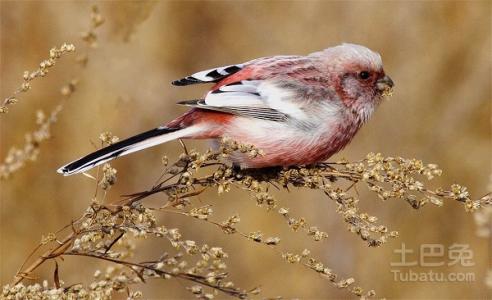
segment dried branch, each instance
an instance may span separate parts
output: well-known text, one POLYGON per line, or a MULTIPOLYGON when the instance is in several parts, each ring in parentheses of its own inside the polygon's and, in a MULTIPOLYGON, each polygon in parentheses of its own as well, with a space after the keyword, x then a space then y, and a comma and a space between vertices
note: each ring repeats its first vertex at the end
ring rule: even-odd
MULTIPOLYGON (((302 217, 293 217, 288 207, 277 208, 279 201, 268 193, 270 187, 288 190, 293 187, 319 190, 337 205, 337 210, 350 231, 356 234, 370 246, 380 246, 390 238, 398 237, 397 231, 389 231, 376 217, 360 211, 358 205, 360 199, 356 187, 365 186, 382 200, 401 199, 410 203, 413 208, 420 209, 428 203, 441 206, 446 198, 462 203, 467 211, 473 211, 491 204, 490 194, 473 201, 465 187, 453 184, 449 190, 428 188, 421 182, 442 174, 441 170, 434 164, 425 165, 420 160, 389 157, 370 153, 366 158, 354 163, 345 162, 325 163, 307 167, 274 168, 257 170, 239 170, 231 167, 222 159, 237 151, 255 156, 262 154, 252 146, 239 144, 225 139, 217 151, 210 150, 202 154, 189 149, 173 164, 167 166, 167 159, 163 160, 166 166, 159 179, 150 189, 126 196, 115 204, 105 206, 99 198, 94 198, 90 206, 81 217, 56 234, 50 234, 42 239, 42 244, 51 247, 16 275, 11 285, 3 288, 7 296, 18 294, 17 289, 28 293, 31 285, 26 287, 20 283, 26 278, 33 278, 33 272, 46 261, 62 257, 84 256, 113 263, 127 268, 130 272, 111 273, 103 286, 116 291, 127 291, 130 285, 145 282, 149 279, 182 279, 196 284, 188 289, 199 299, 210 299, 214 294, 203 289, 208 288, 239 298, 246 298, 260 291, 256 288, 247 290, 235 287, 233 283, 227 280, 228 274, 225 259, 229 256, 219 247, 213 247, 184 239, 177 228, 170 228, 158 223, 154 213, 161 212, 177 214, 207 222, 227 234, 237 234, 248 240, 271 248, 289 263, 302 265, 322 275, 338 288, 345 288, 362 299, 372 297, 376 294, 371 290, 366 292, 360 287, 353 287, 354 278, 342 279, 317 259, 310 256, 310 249, 304 249, 301 253, 279 248, 280 237, 265 237, 261 231, 244 231, 237 228, 240 218, 236 213, 223 222, 212 221, 213 209, 211 204, 195 206, 193 199, 206 189, 216 189, 219 194, 229 192, 234 187, 248 191, 259 207, 276 211, 291 230, 305 232, 315 243, 325 240, 329 234, 311 225, 302 217), (135 248, 134 239, 153 237, 167 240, 171 248, 160 257, 141 262, 131 260, 135 248), (144 205, 143 200, 157 193, 166 194, 164 205, 155 208, 144 205), (64 238, 57 238, 67 231, 64 238)), ((116 181, 116 171, 108 165, 103 168, 103 176, 96 183, 107 192, 116 181)), ((96 290, 78 285, 74 288, 63 288, 63 282, 59 280, 60 288, 64 294, 91 293, 103 293, 102 288, 96 290)), ((101 140, 110 143, 118 139, 107 133, 101 136, 101 140)), ((60 265, 57 273, 62 274, 62 269, 60 265)))
MULTIPOLYGON (((47 119, 43 111, 38 110, 36 116, 36 121, 38 128, 34 131, 25 134, 25 144, 21 147, 12 146, 9 150, 2 164, 0 164, 0 181, 8 179, 17 171, 22 168, 29 162, 37 160, 40 150, 40 145, 51 137, 51 126, 57 122, 57 119, 65 104, 72 96, 75 91, 79 80, 74 77, 60 88, 60 93, 62 97, 59 103, 51 112, 47 119)), ((8 109, 7 105, 12 105, 18 101, 16 97, 19 93, 26 92, 31 89, 31 81, 39 77, 44 77, 48 72, 49 68, 53 67, 59 58, 70 52, 75 52, 75 45, 65 43, 59 48, 54 48, 50 50, 50 58, 42 62, 37 70, 30 72, 25 70, 24 77, 24 81, 20 88, 4 100, 3 106, 0 107, 0 113, 7 113, 8 109)), ((91 15, 91 23, 88 31, 82 34, 82 39, 88 47, 95 47, 97 36, 95 29, 104 23, 104 18, 99 12, 97 6, 92 6, 91 15)), ((85 68, 88 61, 88 51, 77 58, 77 61, 83 69, 85 68)))
POLYGON ((17 96, 21 93, 25 93, 31 89, 31 82, 36 78, 42 77, 46 76, 50 68, 52 68, 61 57, 66 54, 75 51, 75 46, 72 44, 63 43, 62 46, 52 48, 49 52, 49 58, 41 62, 36 70, 31 72, 26 70, 23 75, 23 82, 18 89, 17 89, 9 96, 4 99, 3 103, 0 107, 0 114, 8 112, 8 106, 12 105, 18 102, 17 96))

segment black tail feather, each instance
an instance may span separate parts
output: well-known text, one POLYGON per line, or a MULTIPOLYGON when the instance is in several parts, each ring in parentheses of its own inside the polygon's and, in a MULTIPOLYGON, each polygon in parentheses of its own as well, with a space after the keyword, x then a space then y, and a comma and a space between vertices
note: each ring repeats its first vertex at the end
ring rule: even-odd
POLYGON ((113 144, 89 154, 58 169, 58 173, 68 175, 79 172, 97 165, 104 161, 107 161, 117 157, 123 152, 124 152, 131 146, 149 139, 179 130, 179 128, 158 127, 113 144))

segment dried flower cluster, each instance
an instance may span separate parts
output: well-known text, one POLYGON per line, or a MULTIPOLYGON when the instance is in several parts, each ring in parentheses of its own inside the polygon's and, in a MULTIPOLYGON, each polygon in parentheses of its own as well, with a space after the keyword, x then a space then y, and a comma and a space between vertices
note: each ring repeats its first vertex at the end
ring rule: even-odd
POLYGON ((31 72, 26 70, 23 75, 23 82, 19 88, 11 95, 4 99, 2 106, 0 106, 0 114, 9 112, 7 107, 18 102, 17 98, 20 93, 24 93, 30 90, 32 81, 36 78, 46 76, 50 68, 54 66, 58 60, 64 55, 71 52, 75 52, 75 46, 72 44, 64 44, 58 48, 56 47, 52 48, 49 52, 49 58, 41 62, 36 70, 31 72))
POLYGON ((34 131, 25 134, 25 144, 20 148, 13 146, 10 148, 2 164, 0 164, 0 181, 5 180, 11 177, 13 173, 24 167, 28 162, 36 160, 39 154, 41 144, 51 137, 51 128, 53 124, 57 122, 58 116, 62 110, 64 102, 67 101, 75 90, 77 81, 73 80, 62 87, 60 91, 63 98, 62 102, 51 111, 48 118, 42 110, 38 110, 36 114, 36 123, 39 127, 34 131))
MULTIPOLYGON (((3 298, 14 299, 19 296, 34 297, 51 293, 87 299, 94 295, 104 299, 118 292, 126 293, 130 300, 139 297, 142 293, 130 290, 135 284, 144 283, 151 279, 167 279, 178 278, 191 282, 187 290, 199 299, 213 299, 219 292, 239 298, 247 298, 260 292, 258 288, 247 289, 238 287, 228 279, 227 259, 229 255, 219 246, 213 246, 184 238, 178 228, 171 228, 158 222, 157 214, 168 213, 177 214, 195 219, 215 227, 227 235, 236 234, 247 240, 270 248, 289 264, 300 265, 321 275, 338 288, 344 289, 361 298, 375 297, 375 292, 358 287, 352 277, 343 279, 313 255, 307 247, 300 252, 283 248, 280 237, 266 235, 260 230, 240 230, 241 217, 236 213, 223 220, 214 220, 213 204, 205 204, 195 201, 197 195, 208 189, 215 189, 218 194, 229 192, 233 187, 248 191, 258 206, 279 214, 289 228, 295 231, 304 231, 315 242, 320 242, 328 238, 328 234, 315 226, 309 225, 305 218, 292 216, 289 207, 279 207, 280 200, 273 197, 269 192, 272 187, 287 191, 293 187, 319 190, 337 204, 337 211, 347 225, 348 230, 356 234, 370 246, 380 246, 390 238, 396 238, 399 234, 378 223, 377 217, 359 211, 357 185, 365 186, 383 200, 402 199, 410 203, 413 208, 418 209, 429 203, 441 206, 447 198, 463 203, 467 212, 491 205, 490 195, 473 201, 464 187, 454 185, 448 190, 440 189, 430 190, 422 182, 442 174, 436 165, 425 165, 420 160, 388 157, 377 154, 370 154, 363 160, 353 163, 346 162, 326 163, 308 167, 275 168, 258 170, 239 170, 231 167, 221 159, 238 151, 256 156, 262 153, 251 145, 242 145, 225 139, 218 150, 201 153, 184 148, 184 152, 175 163, 169 165, 166 157, 163 174, 151 189, 128 196, 114 204, 109 205, 96 195, 83 215, 58 232, 44 236, 35 252, 48 249, 26 267, 22 266, 12 283, 3 288, 3 298), (31 278, 34 271, 46 261, 78 256, 88 257, 113 263, 113 267, 103 275, 101 271, 96 271, 94 280, 86 285, 66 285, 60 279, 61 270, 57 266, 54 273, 54 286, 50 288, 36 284, 24 286, 21 282, 26 278, 31 278), (167 247, 163 247, 161 256, 135 261, 133 254, 139 245, 149 239, 161 239, 167 241, 167 247), (144 199, 158 193, 166 194, 165 201, 160 207, 152 207, 145 204, 144 199)), ((108 165, 103 167, 102 179, 96 178, 99 188, 106 189, 116 182, 116 171, 108 165)), ((103 133, 100 139, 107 144, 117 140, 109 133, 103 133)))
MULTIPOLYGON (((225 295, 242 299, 255 296, 261 292, 259 288, 238 287, 230 280, 227 262, 229 255, 221 246, 184 238, 179 228, 174 228, 160 221, 159 214, 177 214, 214 227, 225 235, 238 235, 247 241, 270 249, 288 264, 304 267, 325 278, 332 285, 360 298, 371 298, 376 295, 373 290, 360 288, 352 277, 343 278, 310 253, 309 244, 303 243, 301 249, 288 249, 283 245, 284 237, 274 236, 257 229, 243 229, 240 214, 234 213, 224 219, 216 219, 213 203, 204 204, 196 199, 204 190, 214 190, 220 195, 235 189, 247 191, 257 206, 267 210, 294 232, 300 232, 311 238, 313 244, 329 240, 329 234, 294 212, 271 193, 272 189, 287 191, 293 188, 317 190, 336 204, 336 210, 349 231, 355 234, 371 247, 381 246, 391 238, 398 238, 398 232, 390 230, 374 216, 360 210, 358 188, 365 187, 382 200, 399 199, 406 201, 416 210, 430 203, 441 207, 447 198, 462 203, 466 211, 474 212, 481 236, 490 236, 491 205, 492 199, 490 194, 478 199, 471 198, 466 188, 456 184, 447 189, 428 189, 424 182, 441 175, 442 171, 434 164, 425 164, 419 160, 385 156, 371 153, 357 163, 344 161, 307 166, 253 170, 238 170, 222 160, 238 151, 254 157, 263 155, 262 151, 252 146, 225 139, 218 150, 201 153, 184 148, 184 152, 175 163, 170 164, 166 156, 161 160, 165 168, 153 188, 119 199, 108 200, 109 190, 117 181, 117 175, 121 176, 110 164, 99 167, 96 176, 85 174, 95 180, 96 192, 88 207, 80 217, 58 231, 43 235, 38 245, 19 269, 12 282, 4 286, 0 298, 5 299, 110 299, 117 294, 123 294, 129 299, 143 298, 142 292, 133 289, 150 280, 180 280, 188 283, 186 290, 197 299, 211 299, 225 295), (94 276, 83 283, 67 283, 62 280, 62 261, 69 258, 87 257, 109 263, 109 267, 94 272, 94 276), (147 241, 153 239, 163 240, 162 252, 157 257, 146 257, 144 261, 136 259, 136 251, 147 241), (34 272, 48 261, 55 262, 51 286, 46 280, 35 278, 34 272), (144 202, 147 197, 159 193, 164 194, 162 206, 153 207, 144 202)), ((50 138, 50 131, 65 102, 75 91, 78 79, 74 78, 60 89, 63 99, 47 117, 40 111, 37 115, 38 129, 26 135, 26 144, 19 149, 12 147, 0 168, 0 180, 8 178, 28 162, 37 159, 40 144, 50 138)), ((60 57, 76 49, 72 44, 65 44, 50 51, 50 58, 42 62, 37 70, 24 73, 22 85, 10 96, 4 99, 0 113, 7 113, 9 105, 16 103, 18 94, 30 91, 32 79, 45 76, 60 57)), ((89 28, 80 35, 88 50, 98 46, 97 30, 105 21, 97 6, 92 6, 89 28)), ((115 29, 127 42, 138 25, 147 18, 156 3, 148 3, 130 23, 125 16, 123 24, 115 29)), ((106 131, 99 136, 103 146, 118 142, 117 137, 106 131)), ((87 52, 78 55, 76 60, 82 68, 88 64, 89 57, 87 52)), ((492 271, 485 280, 492 287, 492 271)))
POLYGON ((9 149, 8 153, 4 161, 0 166, 0 180, 4 180, 8 178, 19 169, 25 166, 26 162, 36 160, 39 153, 39 147, 41 143, 50 138, 50 133, 51 127, 57 120, 58 115, 62 109, 61 105, 58 105, 50 114, 48 118, 41 110, 37 111, 36 123, 40 127, 32 133, 27 133, 25 136, 25 145, 20 149, 16 148, 15 146, 9 149))
POLYGON ((98 6, 94 5, 91 8, 91 21, 89 27, 89 29, 81 33, 81 36, 82 40, 86 42, 88 46, 95 48, 98 44, 97 43, 97 35, 95 30, 105 22, 105 18, 100 14, 98 6))
MULTIPOLYGON (((475 222, 477 227, 476 234, 479 237, 490 240, 492 237, 492 206, 487 206, 482 209, 475 212, 474 215, 475 222)), ((489 265, 488 271, 486 276, 484 280, 485 284, 488 289, 492 290, 492 266, 489 265)), ((492 174, 490 175, 488 187, 492 191, 492 174)))
MULTIPOLYGON (((45 118, 44 112, 40 110, 37 113, 37 121, 38 129, 25 135, 25 144, 21 147, 12 146, 9 150, 6 157, 0 167, 0 181, 5 180, 11 177, 13 173, 25 166, 28 162, 35 161, 39 155, 41 143, 50 138, 51 126, 57 121, 57 117, 62 110, 66 101, 71 98, 76 89, 79 79, 74 77, 60 88, 60 93, 62 97, 59 104, 52 110, 49 117, 45 118)), ((27 92, 31 87, 31 81, 36 78, 45 76, 48 72, 49 68, 53 67, 59 58, 61 58, 64 54, 75 51, 75 45, 65 43, 60 47, 50 49, 50 58, 41 62, 39 68, 33 72, 25 71, 23 77, 24 81, 20 88, 11 96, 7 97, 0 109, 0 113, 6 113, 8 110, 7 106, 17 102, 17 95, 22 92, 27 92)), ((99 13, 97 6, 93 6, 91 16, 91 25, 89 30, 94 39, 97 37, 95 29, 104 23, 104 19, 99 13)), ((76 59, 84 69, 88 61, 88 54, 86 53, 76 59)), ((90 47, 94 46, 92 39, 88 39, 83 35, 84 42, 90 47)))

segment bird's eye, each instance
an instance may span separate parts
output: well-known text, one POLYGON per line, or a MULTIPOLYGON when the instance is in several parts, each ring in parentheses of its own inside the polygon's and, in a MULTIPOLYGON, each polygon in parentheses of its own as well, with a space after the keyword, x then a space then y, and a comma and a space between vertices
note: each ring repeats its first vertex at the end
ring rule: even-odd
POLYGON ((370 77, 370 73, 367 71, 363 71, 358 74, 358 75, 360 79, 365 80, 369 78, 370 77))

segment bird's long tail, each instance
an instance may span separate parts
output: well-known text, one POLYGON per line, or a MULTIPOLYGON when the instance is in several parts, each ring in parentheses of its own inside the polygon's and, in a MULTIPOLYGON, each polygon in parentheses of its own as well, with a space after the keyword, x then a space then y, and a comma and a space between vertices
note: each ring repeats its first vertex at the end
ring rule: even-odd
POLYGON ((185 137, 193 131, 191 127, 183 129, 177 128, 159 127, 118 142, 94 152, 72 162, 58 169, 57 172, 66 176, 83 172, 109 161, 117 157, 125 155, 166 142, 180 138, 185 137))

